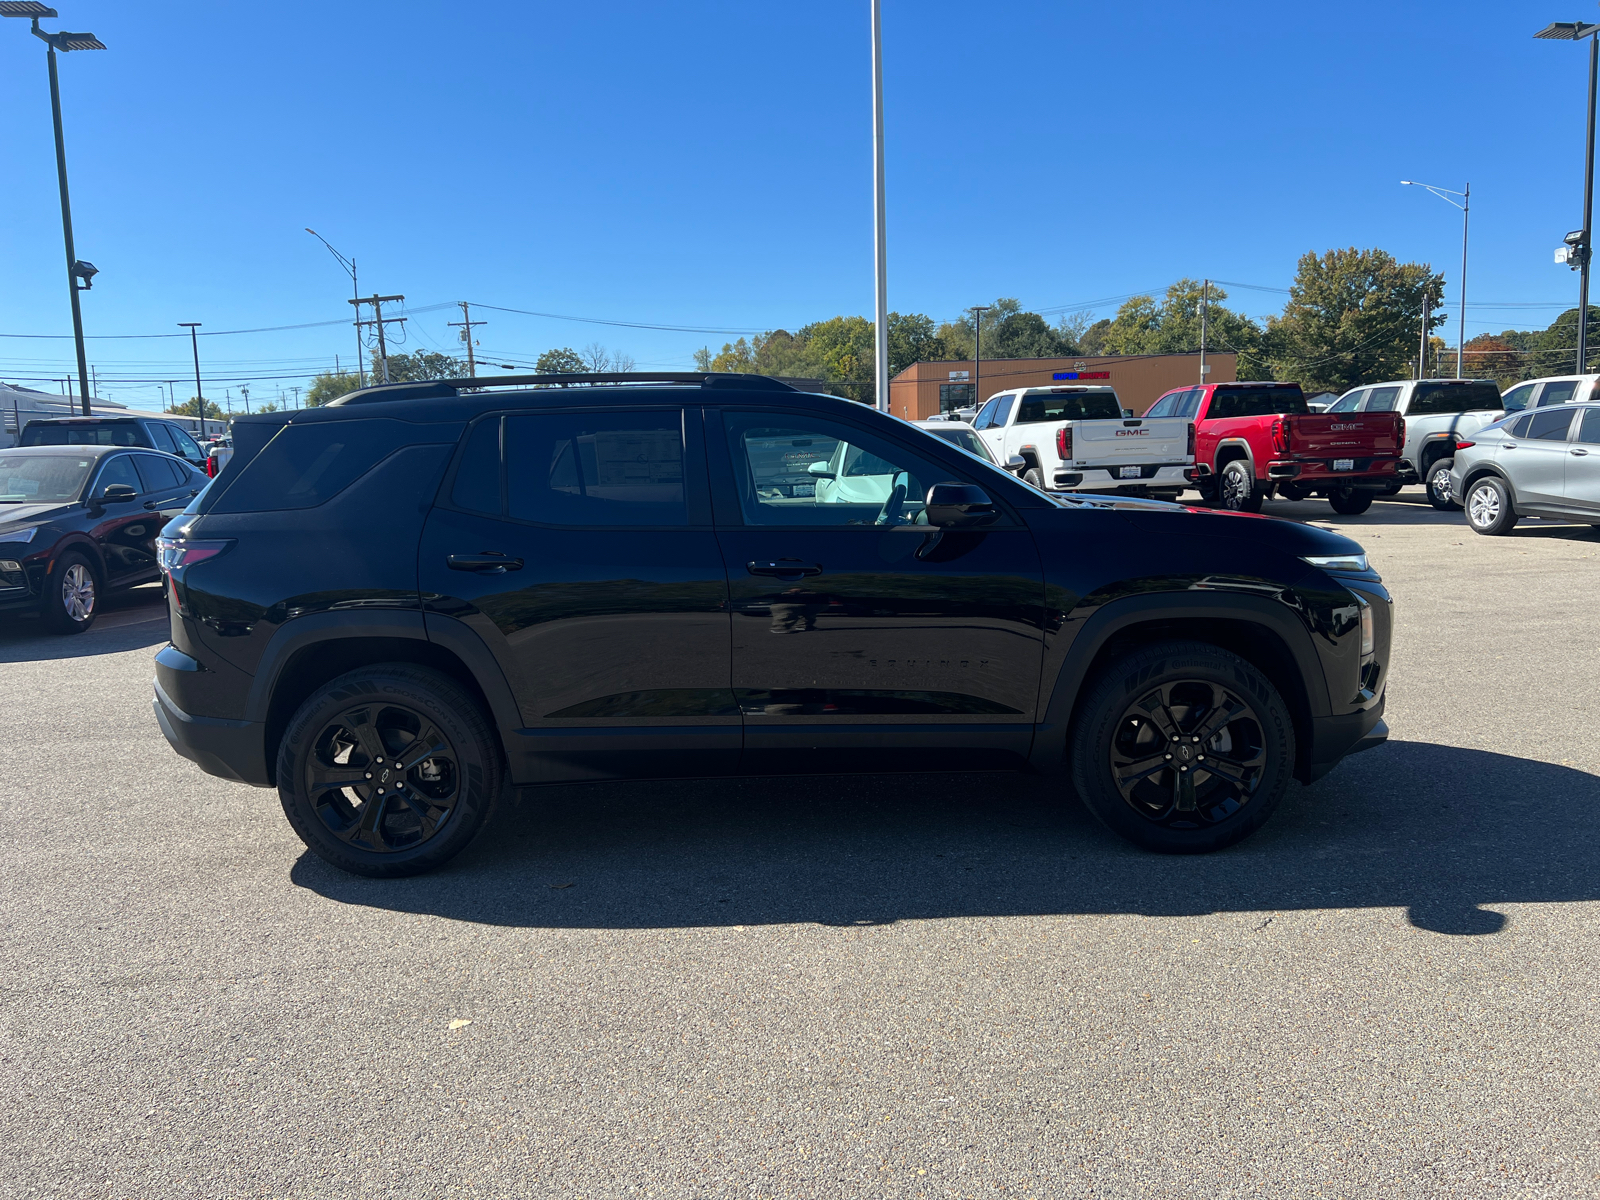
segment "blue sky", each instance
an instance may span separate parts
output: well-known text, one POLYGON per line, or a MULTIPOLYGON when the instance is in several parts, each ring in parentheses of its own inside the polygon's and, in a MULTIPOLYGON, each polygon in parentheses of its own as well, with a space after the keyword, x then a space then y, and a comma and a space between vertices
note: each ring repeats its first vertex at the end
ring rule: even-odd
MULTIPOLYGON (((484 359, 526 363, 549 346, 600 343, 651 367, 688 367, 695 347, 872 307, 868 0, 714 3, 221 5, 60 0, 56 28, 93 30, 110 48, 61 59, 77 250, 103 271, 83 305, 89 334, 169 333, 191 319, 213 332, 349 319, 349 282, 306 225, 358 260, 363 288, 407 296, 409 348, 452 348, 454 302, 726 332, 635 329, 477 310, 484 359)), ((890 307, 944 318, 1003 294, 1042 310, 1086 303, 1108 317, 1121 297, 1189 275, 1286 288, 1304 251, 1370 245, 1444 269, 1450 303, 1459 295, 1460 214, 1401 178, 1474 189, 1467 331, 1543 326, 1576 300, 1576 275, 1550 261, 1563 233, 1580 225, 1586 47, 1531 38, 1548 19, 1600 18, 1595 9, 1475 3, 1150 3, 1132 5, 884 0, 890 307)), ((69 334, 43 47, 20 20, 0 21, 0 155, 5 181, 0 334, 69 334)), ((355 352, 348 324, 202 338, 209 395, 251 376, 258 402, 355 352)), ((159 389, 137 379, 186 377, 185 339, 92 339, 89 352, 109 397, 154 407, 159 389)), ((48 379, 71 369, 71 340, 0 337, 0 380, 48 379)), ((1280 293, 1232 288, 1232 304, 1256 315, 1276 310, 1280 293)))

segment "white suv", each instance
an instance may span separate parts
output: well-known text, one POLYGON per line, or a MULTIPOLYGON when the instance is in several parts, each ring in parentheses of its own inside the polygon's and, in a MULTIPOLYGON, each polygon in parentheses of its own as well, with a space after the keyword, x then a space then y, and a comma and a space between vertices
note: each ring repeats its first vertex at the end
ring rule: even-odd
POLYGON ((1575 374, 1571 375, 1545 377, 1517 384, 1503 394, 1503 408, 1509 413, 1526 409, 1566 403, 1579 403, 1600 401, 1594 385, 1600 380, 1600 374, 1575 374))

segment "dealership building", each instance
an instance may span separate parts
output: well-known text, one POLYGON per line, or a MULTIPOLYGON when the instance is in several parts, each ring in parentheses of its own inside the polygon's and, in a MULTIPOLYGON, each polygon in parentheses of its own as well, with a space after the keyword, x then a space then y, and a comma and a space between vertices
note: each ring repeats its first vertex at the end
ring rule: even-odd
MULTIPOLYGON (((899 373, 890 382, 890 413, 909 420, 921 420, 987 399, 995 393, 1013 388, 1072 385, 1113 386, 1123 406, 1140 415, 1168 390, 1201 382, 1200 356, 1197 352, 1184 354, 1046 358, 918 362, 899 373)), ((1219 383, 1236 381, 1237 359, 1235 353, 1206 353, 1206 382, 1219 383)))

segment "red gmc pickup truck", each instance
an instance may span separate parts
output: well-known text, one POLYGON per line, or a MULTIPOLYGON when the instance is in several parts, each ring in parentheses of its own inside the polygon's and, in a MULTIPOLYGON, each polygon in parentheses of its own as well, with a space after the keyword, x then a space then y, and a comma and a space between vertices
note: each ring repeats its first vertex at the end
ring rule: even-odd
POLYGON ((1326 496, 1337 513, 1350 516, 1367 510, 1378 493, 1395 489, 1397 464, 1404 441, 1404 419, 1392 412, 1319 414, 1310 412, 1299 384, 1239 382, 1176 389, 1162 396, 1144 415, 1189 417, 1196 425, 1196 449, 1193 479, 1204 500, 1233 510, 1255 512, 1272 495, 1300 501, 1314 494, 1326 496))

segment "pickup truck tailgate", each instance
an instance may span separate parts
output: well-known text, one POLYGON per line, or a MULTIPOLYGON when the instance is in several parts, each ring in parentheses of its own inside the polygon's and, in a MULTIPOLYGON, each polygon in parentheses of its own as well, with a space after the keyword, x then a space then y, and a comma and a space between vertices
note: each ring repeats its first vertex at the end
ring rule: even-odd
POLYGON ((1391 412, 1358 413, 1292 415, 1284 418, 1289 424, 1289 458, 1304 459, 1364 458, 1397 456, 1401 449, 1403 422, 1398 414, 1391 412))
POLYGON ((1087 420, 1073 422, 1073 446, 1072 461, 1077 464, 1138 464, 1188 461, 1188 421, 1184 418, 1130 419, 1116 420, 1087 420))

